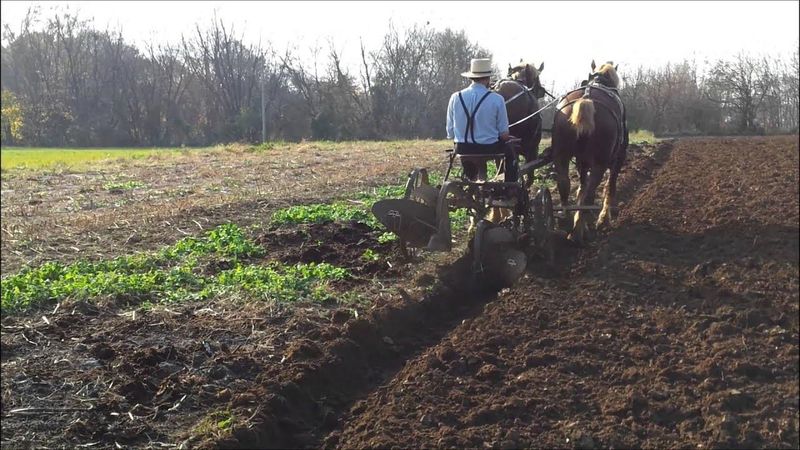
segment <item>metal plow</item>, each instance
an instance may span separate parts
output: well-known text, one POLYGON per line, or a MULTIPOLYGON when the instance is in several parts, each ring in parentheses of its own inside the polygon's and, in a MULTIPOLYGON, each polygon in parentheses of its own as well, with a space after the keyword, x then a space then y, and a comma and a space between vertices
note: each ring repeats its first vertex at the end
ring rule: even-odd
POLYGON ((436 215, 436 206, 439 195, 439 190, 429 184, 427 171, 423 169, 415 169, 410 175, 406 185, 404 197, 400 199, 392 199, 380 200, 373 205, 372 212, 381 223, 390 231, 397 235, 404 253, 409 248, 423 248, 427 247, 431 238, 438 230, 438 221, 436 215))
POLYGON ((372 212, 387 229, 398 236, 402 250, 407 256, 409 247, 433 251, 450 251, 452 247, 450 212, 465 207, 476 225, 468 251, 472 253, 473 275, 480 284, 504 287, 511 285, 525 273, 532 244, 544 248, 549 244, 549 236, 555 224, 549 190, 542 187, 534 198, 530 199, 524 183, 494 182, 475 182, 459 180, 446 181, 439 187, 430 186, 427 170, 415 169, 409 176, 403 198, 382 200, 373 205, 372 212), (504 208, 511 211, 510 216, 500 223, 494 223, 484 218, 492 208, 504 208))

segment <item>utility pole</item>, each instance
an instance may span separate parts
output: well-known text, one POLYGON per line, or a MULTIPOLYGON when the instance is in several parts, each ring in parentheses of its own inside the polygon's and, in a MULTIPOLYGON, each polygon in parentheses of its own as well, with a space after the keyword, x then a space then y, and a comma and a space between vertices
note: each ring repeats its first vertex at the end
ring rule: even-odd
POLYGON ((261 108, 262 130, 262 143, 266 143, 266 128, 265 105, 265 87, 264 74, 262 74, 261 85, 261 108))

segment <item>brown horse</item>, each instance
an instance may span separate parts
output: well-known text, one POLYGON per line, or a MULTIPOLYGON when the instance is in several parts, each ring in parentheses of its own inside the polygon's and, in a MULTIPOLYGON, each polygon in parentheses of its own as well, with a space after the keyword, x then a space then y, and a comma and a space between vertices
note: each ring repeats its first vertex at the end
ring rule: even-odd
MULTIPOLYGON (((611 208, 615 207, 616 184, 621 167, 625 161, 628 141, 624 107, 618 93, 619 79, 614 64, 608 61, 595 71, 595 61, 591 62, 592 73, 581 88, 572 91, 562 98, 558 104, 552 132, 552 152, 562 206, 567 206, 570 189, 569 162, 574 156, 580 180, 577 198, 577 206, 593 205, 595 192, 605 174, 606 170, 610 168, 610 176, 605 188, 603 206, 597 221, 597 228, 611 222, 611 208)), ((578 243, 583 243, 588 229, 587 219, 588 211, 577 211, 574 217, 573 228, 570 239, 578 243)))
MULTIPOLYGON (((521 59, 520 64, 513 66, 509 65, 508 74, 509 79, 499 80, 492 89, 504 97, 509 121, 509 134, 520 139, 519 146, 519 152, 525 159, 525 163, 537 158, 539 145, 542 135, 542 121, 540 115, 529 116, 539 110, 539 104, 537 99, 545 96, 545 91, 540 82, 539 75, 544 67, 543 62, 537 70, 532 64, 524 63, 521 59)), ((498 223, 512 216, 511 208, 492 208, 487 215, 487 219, 493 222, 498 223)), ((494 181, 500 181, 502 177, 502 171, 498 171, 494 181)), ((532 170, 528 172, 527 183, 532 183, 532 170)), ((497 160, 498 165, 501 160, 497 160)))
POLYGON ((521 145, 520 152, 527 162, 534 160, 538 155, 538 149, 542 134, 542 121, 540 115, 533 116, 515 125, 514 124, 540 109, 537 98, 545 96, 545 91, 540 82, 539 75, 544 67, 543 62, 537 70, 532 64, 520 62, 517 66, 512 67, 509 65, 508 75, 509 79, 504 79, 497 82, 494 87, 495 91, 504 97, 510 126, 509 133, 521 139, 521 145))

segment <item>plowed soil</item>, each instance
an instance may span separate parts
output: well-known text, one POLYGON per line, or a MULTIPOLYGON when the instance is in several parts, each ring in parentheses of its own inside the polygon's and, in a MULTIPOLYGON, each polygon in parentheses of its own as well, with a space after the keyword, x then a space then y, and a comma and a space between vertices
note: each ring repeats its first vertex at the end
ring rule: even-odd
POLYGON ((559 243, 555 269, 533 260, 526 277, 504 291, 473 291, 468 288, 469 260, 433 258, 405 264, 391 257, 375 264, 359 259, 367 248, 386 256, 393 247, 377 243, 376 234, 353 224, 326 224, 267 231, 258 240, 271 258, 285 262, 330 262, 350 268, 357 277, 336 288, 338 293, 362 289, 373 300, 369 306, 242 304, 220 302, 121 312, 77 302, 42 315, 2 319, 2 447, 182 447, 469 448, 723 447, 798 448, 798 261, 799 251, 798 137, 687 139, 644 148, 634 147, 620 180, 620 213, 610 230, 599 231, 586 249, 559 243))
POLYGON ((500 295, 479 315, 462 323, 437 344, 407 363, 391 380, 354 406, 325 444, 345 448, 382 447, 544 447, 548 448, 639 447, 743 447, 798 448, 798 137, 765 139, 717 139, 689 140, 678 143, 652 181, 625 206, 612 232, 585 255, 567 276, 553 280, 532 279, 500 295))

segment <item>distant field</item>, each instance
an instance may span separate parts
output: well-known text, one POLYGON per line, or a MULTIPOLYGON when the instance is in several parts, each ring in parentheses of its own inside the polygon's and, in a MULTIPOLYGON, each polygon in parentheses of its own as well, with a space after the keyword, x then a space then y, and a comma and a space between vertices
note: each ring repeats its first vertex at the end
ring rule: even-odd
POLYGON ((654 143, 660 140, 654 136, 653 132, 646 130, 638 130, 630 132, 629 137, 629 142, 634 143, 654 143))
POLYGON ((3 170, 18 168, 38 169, 59 166, 71 168, 83 168, 87 163, 110 159, 131 159, 147 157, 153 155, 172 155, 186 152, 207 150, 207 148, 191 149, 191 150, 172 148, 145 149, 137 148, 93 148, 89 149, 69 148, 12 148, 0 149, 0 164, 3 170))
MULTIPOLYGON (((182 148, 152 148, 148 149, 136 148, 34 148, 8 147, 0 149, 0 165, 3 171, 16 168, 41 169, 60 167, 74 169, 84 169, 99 161, 122 159, 136 159, 157 156, 168 156, 207 151, 244 151, 257 152, 261 150, 279 149, 285 147, 288 151, 298 146, 283 142, 276 142, 252 146, 244 144, 230 144, 188 149, 182 148)), ((331 142, 324 141, 313 143, 320 150, 337 150, 363 144, 356 142, 331 142)), ((643 130, 631 133, 629 142, 636 143, 653 143, 658 140, 651 132, 643 130)), ((389 149, 397 148, 403 141, 382 143, 389 149)), ((540 145, 540 150, 550 145, 550 138, 544 138, 540 145)), ((447 145, 447 141, 430 141, 437 142, 447 145)))
POLYGON ((356 147, 378 147, 390 151, 401 149, 413 142, 446 143, 446 141, 393 141, 389 142, 345 141, 340 142, 324 141, 317 141, 306 143, 290 143, 279 141, 255 145, 239 143, 220 144, 208 147, 182 148, 167 147, 157 148, 41 148, 3 147, 0 152, 2 170, 18 169, 47 169, 60 167, 74 169, 87 169, 96 167, 98 162, 106 160, 126 160, 148 158, 156 158, 195 154, 205 152, 254 153, 276 150, 281 151, 295 152, 299 149, 312 149, 322 151, 340 151, 356 147))

